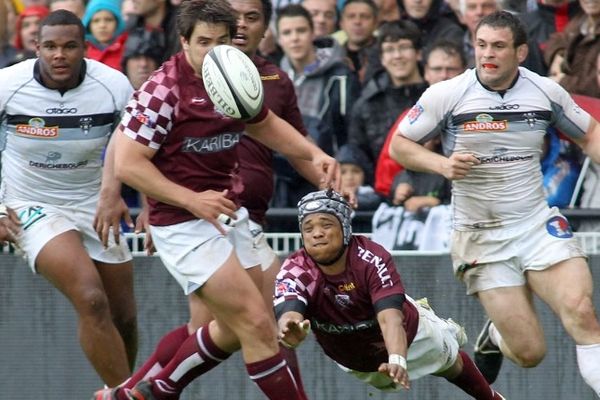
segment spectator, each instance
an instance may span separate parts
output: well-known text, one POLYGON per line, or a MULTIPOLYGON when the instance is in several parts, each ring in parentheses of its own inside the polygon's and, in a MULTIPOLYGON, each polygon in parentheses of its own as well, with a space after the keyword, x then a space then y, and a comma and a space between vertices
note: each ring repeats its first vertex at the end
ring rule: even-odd
POLYGON ((403 110, 411 107, 427 87, 420 72, 418 64, 421 56, 420 30, 411 22, 405 21, 383 23, 380 29, 377 44, 381 62, 384 69, 376 74, 365 86, 359 99, 354 104, 350 118, 349 142, 356 145, 366 153, 371 163, 375 165, 384 143, 389 130, 403 110))
POLYGON ((401 19, 400 10, 396 0, 374 0, 378 8, 379 22, 380 24, 386 22, 397 21, 401 19))
MULTIPOLYGON (((355 75, 345 62, 342 49, 333 38, 315 39, 311 15, 301 5, 290 5, 278 11, 277 20, 277 28, 280 44, 285 54, 280 66, 289 76, 294 84, 300 110, 304 124, 312 140, 326 153, 332 155, 347 141, 347 114, 360 91, 360 87, 355 75)), ((276 168, 279 188, 276 189, 276 197, 272 204, 277 207, 292 207, 305 194, 315 188, 305 181, 301 181, 298 175, 286 164, 277 160, 276 168)))
POLYGON ((475 67, 474 48, 473 42, 475 30, 479 22, 483 17, 501 9, 500 0, 459 0, 460 12, 460 21, 467 29, 464 35, 463 43, 465 56, 467 60, 467 67, 470 68, 475 67))
POLYGON ((125 26, 119 5, 116 0, 91 0, 86 9, 82 22, 86 30, 87 50, 86 57, 99 61, 113 68, 121 71, 122 67, 121 63, 125 46, 124 46, 127 35, 123 33, 125 26))
POLYGON ((425 300, 415 301, 406 294, 398 270, 389 252, 375 242, 362 236, 352 235, 351 209, 347 202, 336 193, 321 191, 306 195, 299 204, 298 216, 303 247, 286 259, 276 280, 274 303, 282 343, 295 348, 306 338, 311 324, 318 343, 323 350, 343 371, 380 390, 391 391, 410 388, 410 381, 429 374, 443 377, 477 400, 505 400, 502 396, 491 388, 468 355, 460 349, 467 342, 463 328, 451 319, 445 320, 438 317, 425 300))
POLYGON ((127 41, 131 41, 140 44, 145 41, 154 43, 159 48, 162 55, 161 63, 180 50, 180 43, 176 28, 176 9, 169 0, 135 0, 134 5, 135 15, 130 16, 127 27, 128 37, 127 41))
POLYGON ((0 113, 8 138, 2 153, 2 176, 3 202, 18 213, 23 223, 23 234, 18 242, 32 271, 46 278, 72 303, 79 319, 78 330, 82 349, 100 377, 108 385, 118 384, 128 377, 137 352, 137 331, 131 255, 124 239, 119 240, 119 221, 123 215, 131 223, 119 193, 120 184, 114 178, 110 162, 102 169, 102 155, 116 119, 131 95, 132 89, 127 80, 121 73, 96 61, 85 59, 84 29, 79 18, 70 12, 59 9, 42 21, 39 30, 39 57, 0 70, 0 113))
POLYGON ((331 35, 336 31, 337 21, 337 12, 335 0, 303 0, 301 4, 304 8, 308 10, 312 17, 315 37, 318 38, 331 35))
POLYGON ((16 31, 14 48, 17 50, 17 53, 11 63, 11 64, 35 57, 36 56, 39 27, 42 20, 47 16, 49 12, 48 8, 41 6, 29 6, 17 17, 15 33, 16 31))
MULTIPOLYGON (((404 170, 397 174, 391 187, 391 203, 396 206, 403 206, 405 210, 416 213, 425 208, 429 208, 450 202, 450 181, 441 175, 424 172, 408 170, 404 170)), ((442 153, 441 142, 437 137, 424 143, 424 147, 433 152, 440 154, 442 153)))
POLYGON ((600 48, 600 2, 594 1, 578 0, 583 12, 570 22, 563 32, 553 34, 548 42, 544 56, 548 65, 558 64, 555 59, 561 57, 560 70, 564 75, 558 77, 558 83, 571 93, 596 97, 600 97, 600 88, 597 84, 595 75, 596 69, 596 56, 600 48))
POLYGON ((377 46, 376 38, 374 34, 378 24, 378 9, 376 4, 371 0, 348 0, 344 5, 341 12, 340 27, 347 38, 343 44, 346 56, 351 60, 353 68, 358 74, 360 82, 366 82, 381 68, 377 46))
POLYGON ((5 0, 0 0, 0 69, 6 66, 14 60, 16 55, 16 50, 10 43, 9 19, 9 6, 5 0))
POLYGON ((464 72, 466 68, 466 59, 461 47, 454 42, 448 41, 442 39, 431 46, 425 57, 424 78, 431 85, 444 80, 450 79, 464 72))
POLYGON ((464 34, 463 29, 453 20, 441 14, 442 10, 443 0, 396 0, 399 7, 402 19, 406 19, 412 22, 418 27, 421 32, 421 42, 424 52, 436 41, 441 38, 459 43, 461 43, 464 34))
MULTIPOLYGON (((466 61, 461 46, 453 42, 441 40, 432 45, 426 55, 425 62, 425 79, 429 85, 455 77, 464 71, 466 67, 466 61)), ((386 197, 390 197, 390 193, 394 196, 391 187, 395 177, 403 171, 403 167, 394 160, 389 157, 389 150, 390 142, 399 123, 405 113, 402 113, 387 134, 387 137, 376 164, 375 183, 375 190, 386 197)))
POLYGON ((351 144, 346 144, 340 148, 336 154, 336 159, 340 165, 341 179, 341 189, 342 193, 352 193, 356 196, 358 210, 375 210, 384 199, 374 191, 371 183, 373 180, 373 170, 372 163, 360 148, 351 144))
POLYGON ((549 67, 544 60, 544 51, 550 36, 556 32, 562 32, 565 28, 568 22, 576 16, 581 10, 577 0, 538 0, 537 9, 520 15, 528 32, 529 42, 529 52, 527 58, 521 65, 546 77, 548 75, 549 67))
POLYGON ((154 36, 147 41, 127 40, 123 55, 121 68, 128 78, 135 90, 139 89, 142 84, 148 79, 152 72, 160 66, 163 56, 160 45, 152 41, 154 36))
POLYGON ((72 12, 81 19, 84 15, 86 7, 85 0, 49 0, 49 5, 50 11, 62 10, 66 10, 72 12))

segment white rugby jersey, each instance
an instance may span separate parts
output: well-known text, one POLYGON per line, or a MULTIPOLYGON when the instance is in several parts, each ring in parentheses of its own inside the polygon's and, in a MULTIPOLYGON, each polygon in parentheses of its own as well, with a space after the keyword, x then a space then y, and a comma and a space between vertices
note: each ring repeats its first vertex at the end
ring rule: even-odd
POLYGON ((591 120, 589 115, 576 104, 565 90, 552 80, 538 75, 524 68, 519 68, 519 75, 512 87, 502 94, 485 88, 478 80, 474 68, 454 78, 431 86, 400 123, 397 132, 410 139, 422 143, 441 134, 444 152, 447 157, 454 152, 474 154, 481 161, 481 165, 475 165, 464 179, 453 181, 452 203, 455 229, 464 230, 498 227, 520 222, 547 206, 543 189, 540 162, 544 136, 549 126, 554 126, 566 135, 577 138, 585 135, 591 120))
POLYGON ((99 193, 103 152, 113 128, 133 91, 129 82, 123 74, 99 62, 86 59, 82 70, 83 80, 78 86, 62 94, 57 90, 47 88, 42 85, 36 60, 28 60, 0 70, 0 105, 2 144, 2 200, 8 204, 14 201, 33 200, 48 204, 66 205, 76 204, 99 193))

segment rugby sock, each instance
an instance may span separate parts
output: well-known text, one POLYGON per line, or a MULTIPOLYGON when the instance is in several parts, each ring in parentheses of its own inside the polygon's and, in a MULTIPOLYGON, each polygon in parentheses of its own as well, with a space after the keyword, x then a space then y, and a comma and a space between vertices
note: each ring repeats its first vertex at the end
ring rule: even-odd
POLYGON ((197 377, 207 372, 228 358, 231 354, 224 351, 217 347, 210 336, 207 324, 196 331, 196 333, 188 337, 181 346, 168 364, 152 379, 153 383, 152 392, 159 399, 178 399, 179 395, 186 386, 197 377))
POLYGON ((131 377, 125 383, 121 385, 122 388, 131 389, 141 380, 146 380, 156 375, 174 356, 179 348, 189 336, 187 324, 174 329, 163 336, 160 340, 151 356, 147 359, 141 367, 135 371, 131 377))
POLYGON ((593 344, 591 345, 576 345, 577 360, 580 373, 584 380, 594 391, 600 398, 600 344, 593 344))
POLYGON ((488 329, 488 331, 491 342, 495 345, 500 348, 502 340, 502 338, 499 332, 493 323, 491 323, 488 329))
POLYGON ((281 353, 279 353, 274 356, 264 360, 246 364, 246 368, 250 377, 259 387, 269 400, 299 400, 303 399, 300 394, 292 373, 289 369, 281 353))
POLYGON ((296 385, 298 389, 299 399, 302 400, 309 400, 304 390, 300 372, 300 370, 296 353, 294 349, 287 348, 283 346, 280 346, 280 351, 288 366, 288 367, 293 375, 296 385))
POLYGON ((446 378, 449 382, 459 387, 466 393, 478 400, 494 400, 498 398, 494 390, 489 385, 486 380, 470 358, 464 351, 459 351, 459 355, 462 359, 463 363, 463 370, 458 376, 452 379, 446 378))

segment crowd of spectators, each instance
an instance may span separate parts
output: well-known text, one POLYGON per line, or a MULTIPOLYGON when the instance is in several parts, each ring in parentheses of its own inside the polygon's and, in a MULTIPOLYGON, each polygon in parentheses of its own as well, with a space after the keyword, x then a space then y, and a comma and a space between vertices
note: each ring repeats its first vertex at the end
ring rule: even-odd
MULTIPOLYGON (((403 195, 396 192, 403 168, 387 157, 386 139, 401 115, 411 107, 429 85, 452 77, 473 66, 472 32, 482 17, 499 9, 505 9, 519 15, 525 23, 529 36, 529 54, 523 65, 539 74, 552 77, 571 93, 595 98, 599 97, 600 1, 558 0, 516 1, 502 0, 273 0, 274 13, 270 26, 259 48, 262 56, 279 65, 289 76, 294 84, 303 121, 312 140, 330 155, 343 159, 360 160, 363 180, 355 189, 370 187, 368 204, 358 205, 364 210, 374 210, 380 202, 401 206, 403 195)), ((21 0, 0 0, 0 69, 36 56, 36 41, 39 23, 50 11, 62 8, 72 11, 81 18, 86 29, 87 57, 104 63, 126 74, 135 89, 180 47, 174 22, 180 0, 21 0)), ((554 174, 547 179, 549 189, 561 187, 561 206, 571 197, 574 184, 561 185, 556 180, 568 175, 571 183, 584 159, 559 132, 549 132, 545 171, 554 174)), ((292 208, 303 195, 315 189, 295 171, 284 158, 276 155, 274 159, 275 191, 271 206, 292 208)), ((582 191, 589 198, 595 186, 591 178, 582 191)), ((132 206, 137 206, 137 195, 130 191, 127 199, 132 206)), ((424 188, 414 188, 414 193, 421 193, 424 188)), ((549 193, 551 203, 557 193, 549 193)))

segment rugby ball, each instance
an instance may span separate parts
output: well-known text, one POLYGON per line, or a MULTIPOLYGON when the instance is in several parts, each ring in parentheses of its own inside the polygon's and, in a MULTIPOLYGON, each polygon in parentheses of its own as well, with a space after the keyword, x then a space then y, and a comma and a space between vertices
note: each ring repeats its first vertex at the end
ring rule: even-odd
POLYGON ((251 119, 257 115, 261 110, 264 98, 263 87, 258 71, 251 59, 235 47, 227 45, 219 45, 210 50, 204 58, 202 69, 202 77, 206 91, 217 109, 225 115, 232 118, 246 120, 251 119))

